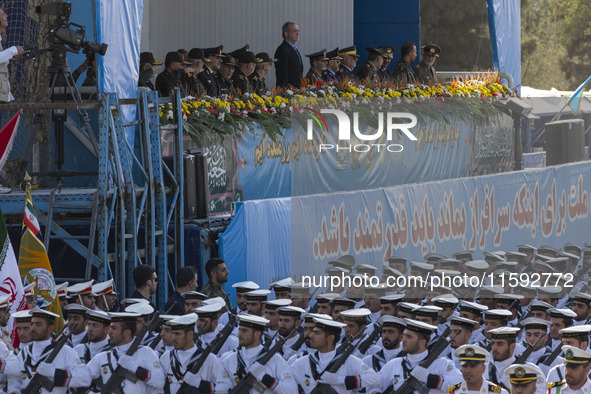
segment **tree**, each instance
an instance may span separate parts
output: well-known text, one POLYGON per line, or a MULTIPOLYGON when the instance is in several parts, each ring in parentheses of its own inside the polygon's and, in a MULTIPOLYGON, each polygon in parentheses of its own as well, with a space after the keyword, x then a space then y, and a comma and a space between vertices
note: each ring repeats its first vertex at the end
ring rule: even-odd
POLYGON ((567 55, 562 58, 560 63, 570 83, 570 89, 574 89, 587 78, 591 75, 591 3, 587 0, 558 0, 555 12, 556 17, 562 20, 562 27, 560 37, 560 41, 564 47, 567 55))

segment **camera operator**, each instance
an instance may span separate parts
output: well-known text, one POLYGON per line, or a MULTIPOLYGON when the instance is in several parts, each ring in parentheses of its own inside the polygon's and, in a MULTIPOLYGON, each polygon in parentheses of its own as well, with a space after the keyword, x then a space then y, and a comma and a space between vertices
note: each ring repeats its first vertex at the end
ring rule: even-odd
MULTIPOLYGON (((8 68, 8 64, 10 60, 23 54, 24 51, 22 46, 13 46, 4 50, 0 43, 0 102, 9 102, 15 100, 10 91, 8 68)), ((8 25, 7 14, 2 10, 0 10, 0 34, 4 32, 8 25)))
POLYGON ((93 53, 92 56, 88 56, 85 60, 72 74, 74 81, 77 81, 81 74, 85 71, 87 71, 86 77, 81 86, 96 86, 96 61, 93 53))

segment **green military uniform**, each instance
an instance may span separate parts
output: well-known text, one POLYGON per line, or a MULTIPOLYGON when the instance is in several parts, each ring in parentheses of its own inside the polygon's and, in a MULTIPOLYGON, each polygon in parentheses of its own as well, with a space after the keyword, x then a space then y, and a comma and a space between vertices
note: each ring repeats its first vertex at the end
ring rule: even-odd
POLYGON ((208 298, 220 297, 224 299, 226 302, 225 312, 233 308, 228 294, 224 291, 222 287, 213 283, 210 281, 202 288, 201 293, 202 293, 208 296, 208 298))
POLYGON ((437 83, 436 71, 433 66, 428 66, 425 62, 421 61, 413 70, 415 74, 417 81, 427 84, 433 84, 437 83))
POLYGON ((423 83, 428 84, 436 84, 437 82, 436 71, 433 65, 429 66, 425 60, 425 55, 433 58, 439 57, 441 50, 437 45, 433 44, 429 44, 422 47, 423 54, 423 58, 419 64, 414 69, 416 80, 423 83))
POLYGON ((394 81, 399 82, 405 85, 408 84, 416 84, 416 77, 414 72, 409 63, 404 60, 405 59, 400 59, 400 60, 393 71, 392 77, 394 81))
POLYGON ((316 84, 317 81, 323 81, 322 75, 317 72, 313 69, 311 68, 306 75, 306 79, 307 79, 309 84, 316 84))
POLYGON ((373 64, 368 61, 367 61, 357 70, 357 75, 362 81, 366 83, 373 82, 377 82, 379 78, 378 77, 377 71, 378 71, 373 64))
POLYGON ((233 85, 235 89, 243 94, 252 92, 252 88, 249 80, 247 76, 237 67, 231 79, 233 85))
POLYGON ((252 90, 252 92, 257 94, 258 95, 265 94, 268 90, 264 77, 262 77, 255 71, 250 77, 249 75, 249 80, 252 90))

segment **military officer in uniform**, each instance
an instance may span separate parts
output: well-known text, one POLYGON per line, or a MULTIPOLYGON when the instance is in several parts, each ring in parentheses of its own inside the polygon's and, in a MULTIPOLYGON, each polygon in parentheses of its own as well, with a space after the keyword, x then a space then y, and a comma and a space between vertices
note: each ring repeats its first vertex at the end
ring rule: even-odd
POLYGON ((187 62, 190 63, 185 70, 186 72, 181 75, 181 82, 183 89, 185 95, 200 98, 205 94, 205 88, 199 79, 198 74, 202 72, 204 65, 207 61, 204 56, 203 50, 199 48, 192 48, 188 54, 187 62))
POLYGON ((328 65, 329 59, 326 55, 326 49, 310 54, 304 56, 309 57, 310 64, 310 68, 306 76, 307 82, 311 85, 315 85, 318 81, 322 81, 322 73, 327 69, 328 65))
POLYGON ((257 60, 255 71, 249 76, 249 80, 252 87, 252 91, 258 95, 266 94, 269 90, 266 84, 265 77, 270 71, 271 65, 277 62, 277 59, 270 57, 267 52, 262 52, 255 55, 257 60))
POLYGON ((156 90, 151 80, 156 72, 160 67, 164 63, 156 60, 152 52, 141 52, 139 60, 139 70, 138 87, 146 87, 151 90, 156 90))
POLYGON ((208 95, 214 97, 220 96, 219 87, 215 78, 215 74, 220 68, 223 57, 222 53, 223 47, 221 44, 219 47, 207 48, 203 50, 207 61, 202 72, 197 75, 205 88, 208 95))
POLYGON ((11 293, 0 297, 0 342, 3 342, 10 352, 14 350, 11 338, 10 337, 10 332, 6 329, 9 320, 11 316, 10 309, 11 305, 10 301, 11 297, 11 293))
POLYGON ((449 318, 450 326, 450 338, 453 338, 450 343, 450 352, 448 356, 455 364, 456 368, 460 369, 461 366, 459 360, 455 355, 455 350, 464 345, 469 344, 473 329, 476 323, 475 321, 458 316, 452 316, 449 318))
POLYGON ((563 346, 565 371, 564 380, 553 382, 549 382, 547 386, 549 394, 570 394, 572 393, 583 394, 591 392, 591 381, 589 378, 591 357, 591 353, 572 346, 563 346))
POLYGON ((32 340, 31 335, 31 322, 32 316, 29 310, 22 310, 16 312, 12 314, 16 328, 20 343, 17 349, 15 349, 15 355, 19 352, 25 347, 30 344, 32 340))
POLYGON ((137 330, 137 321, 140 316, 139 313, 122 312, 118 313, 110 313, 111 323, 109 331, 109 336, 112 349, 102 352, 93 358, 83 367, 77 370, 77 374, 83 375, 89 383, 93 380, 101 378, 103 384, 107 383, 113 372, 120 366, 125 370, 127 376, 124 381, 124 393, 129 394, 137 393, 142 394, 148 392, 148 388, 152 391, 162 390, 164 386, 164 374, 157 356, 151 348, 146 346, 141 346, 131 355, 127 355, 137 330))
POLYGON ((306 313, 303 317, 304 324, 303 337, 304 341, 304 345, 299 352, 288 359, 288 364, 292 365, 296 360, 309 354, 311 350, 311 340, 310 336, 315 326, 314 318, 319 318, 327 320, 332 320, 331 316, 325 314, 315 313, 306 313))
MULTIPOLYGON (((353 337, 353 344, 358 345, 362 344, 364 341, 371 333, 375 329, 373 325, 368 326, 371 312, 368 308, 359 308, 357 309, 351 309, 341 312, 341 314, 343 321, 346 325, 345 330, 345 337, 353 337)), ((376 353, 380 350, 380 347, 373 344, 371 344, 365 353, 362 354, 359 349, 356 349, 353 355, 360 358, 376 353)))
POLYGON ((66 323, 71 336, 67 343, 67 345, 73 348, 82 343, 88 341, 86 334, 86 321, 87 317, 86 313, 89 309, 81 305, 74 303, 66 305, 63 312, 67 313, 67 318, 66 323))
POLYGON ((548 338, 548 329, 550 325, 550 322, 545 320, 531 317, 520 321, 525 331, 524 341, 516 345, 515 354, 520 354, 526 350, 529 345, 533 346, 537 343, 527 360, 532 363, 540 366, 545 375, 548 373, 549 367, 541 365, 544 361, 551 353, 550 349, 546 345, 548 338))
POLYGON ((338 56, 342 57, 341 63, 337 72, 336 73, 336 80, 341 81, 347 80, 353 82, 359 82, 359 78, 357 76, 353 71, 357 63, 359 56, 356 52, 356 46, 354 45, 349 47, 343 48, 339 50, 338 56))
POLYGON ((94 357, 100 353, 109 349, 110 347, 108 333, 111 321, 109 314, 103 311, 93 311, 89 310, 86 312, 87 322, 87 330, 86 328, 87 341, 79 344, 73 348, 77 353, 79 358, 85 363, 87 363, 94 357))
POLYGON ((541 370, 535 366, 522 364, 513 364, 504 371, 505 375, 508 376, 511 386, 509 391, 513 394, 534 394, 538 389, 537 384, 538 378, 540 378, 542 374, 541 370))
POLYGON ((437 80, 436 71, 434 65, 436 58, 438 58, 441 52, 440 47, 434 44, 430 44, 422 46, 422 57, 420 63, 414 68, 414 72, 416 76, 417 81, 421 82, 425 84, 436 84, 437 80))
POLYGON ((330 320, 318 318, 313 318, 315 325, 310 335, 310 345, 312 349, 311 353, 295 361, 292 365, 295 380, 304 393, 310 393, 318 383, 330 384, 338 393, 355 393, 362 389, 370 390, 376 387, 378 382, 376 374, 371 367, 365 364, 358 358, 350 355, 336 373, 327 371, 328 366, 339 357, 336 350, 336 346, 345 324, 330 320))
MULTIPOLYGON (((193 310, 198 315, 198 319, 196 325, 198 336, 196 339, 196 344, 204 350, 210 342, 211 343, 222 328, 219 324, 219 317, 223 310, 225 304, 219 303, 218 304, 204 305, 193 310)), ((219 354, 220 356, 227 352, 234 350, 238 347, 238 340, 234 335, 230 335, 220 349, 219 354)))
POLYGON ((203 301, 208 298, 205 294, 195 291, 188 291, 181 294, 185 301, 185 313, 187 314, 192 312, 196 308, 200 307, 203 301))
MULTIPOLYGON (((146 302, 140 302, 131 305, 125 308, 125 312, 136 313, 140 315, 137 320, 137 333, 144 327, 148 327, 151 323, 152 316, 154 312, 154 308, 146 302)), ((149 346, 157 334, 153 332, 146 332, 142 340, 141 344, 144 346, 149 346)))
POLYGON ((461 365, 461 371, 464 381, 448 388, 447 392, 451 394, 468 394, 477 392, 481 394, 483 393, 508 394, 507 390, 484 379, 483 375, 486 368, 485 363, 486 359, 490 356, 489 352, 482 348, 476 345, 463 345, 456 349, 454 353, 461 365))
POLYGON ((222 365, 216 386, 216 391, 227 392, 235 386, 249 371, 266 388, 263 393, 297 393, 297 387, 288 364, 280 354, 274 354, 266 364, 262 365, 259 361, 268 351, 262 345, 261 340, 263 332, 269 321, 263 317, 246 314, 242 314, 237 316, 239 321, 239 348, 227 354, 220 360, 222 365))
POLYGON ((0 371, 8 375, 8 393, 21 392, 28 385, 30 381, 37 373, 46 377, 53 383, 54 387, 51 393, 66 393, 68 387, 86 387, 90 385, 90 379, 76 374, 83 366, 75 351, 67 345, 63 347, 51 363, 44 362, 51 353, 56 343, 51 338, 59 315, 40 309, 33 309, 31 313, 32 317, 32 324, 31 335, 33 342, 22 350, 16 357, 5 357, 0 355, 0 359, 6 362, 5 371, 0 365, 0 371))
POLYGON ((184 66, 190 64, 184 60, 182 56, 179 52, 174 51, 172 52, 168 52, 165 58, 165 68, 156 78, 155 86, 161 97, 168 97, 171 91, 177 88, 181 88, 181 84, 180 77, 183 72, 184 74, 184 66))
POLYGON ((222 63, 218 71, 215 76, 219 89, 220 95, 230 95, 237 96, 238 94, 231 79, 235 71, 238 67, 238 64, 235 58, 229 55, 225 55, 222 59, 222 63))
POLYGON ((247 313, 250 315, 254 315, 262 317, 264 316, 267 298, 271 290, 261 289, 245 292, 246 299, 247 313))
POLYGON ((384 59, 382 55, 384 51, 376 48, 368 47, 366 49, 368 52, 368 58, 364 64, 357 70, 357 75, 362 82, 366 84, 373 82, 378 82, 379 80, 378 72, 382 66, 384 59))
MULTIPOLYGON (((63 282, 55 287, 60 304, 60 308, 61 308, 63 312, 63 308, 68 304, 68 295, 67 290, 69 283, 70 282, 63 282)), ((33 307, 29 306, 29 310, 33 309, 35 308, 34 304, 34 300, 33 302, 33 307)), ((29 304, 29 300, 27 298, 27 303, 29 304)), ((26 295, 26 290, 25 293, 26 295)))
POLYGON ((400 348, 400 342, 403 332, 406 327, 406 321, 397 317, 388 315, 380 317, 381 329, 381 349, 376 353, 367 356, 362 359, 363 362, 371 367, 378 373, 386 363, 395 358, 403 356, 404 354, 400 348))
MULTIPOLYGON (((582 350, 586 350, 589 342, 589 336, 591 333, 591 326, 587 325, 580 325, 559 330, 562 338, 563 347, 568 346, 576 347, 582 350)), ((562 357, 557 357, 556 364, 547 374, 547 381, 552 382, 563 381, 565 374, 564 361, 562 357)))
POLYGON ((277 308, 279 316, 279 336, 286 338, 286 340, 280 353, 282 354, 285 360, 289 360, 292 356, 305 349, 304 340, 304 334, 301 326, 302 322, 302 314, 306 312, 304 309, 291 305, 277 308))
POLYGON ((391 75, 388 69, 389 66, 393 57, 393 53, 395 48, 387 46, 381 46, 376 48, 382 52, 383 63, 378 71, 378 78, 382 81, 387 81, 391 79, 391 75))
POLYGON ((182 384, 186 383, 191 386, 198 389, 199 393, 213 393, 215 389, 215 385, 220 365, 217 357, 211 353, 207 356, 204 363, 196 373, 191 372, 194 365, 202 356, 204 349, 195 345, 194 338, 195 324, 197 320, 197 315, 193 313, 186 315, 177 317, 167 322, 171 330, 174 346, 174 350, 168 350, 160 357, 160 361, 165 377, 165 392, 172 393, 177 393, 182 384))
POLYGON ((272 342, 277 338, 279 327, 279 314, 278 309, 285 306, 289 306, 291 304, 291 300, 285 299, 277 299, 275 300, 264 301, 265 308, 265 312, 264 317, 269 320, 267 327, 263 334, 262 343, 265 347, 270 347, 272 342))
POLYGON ((89 309, 94 309, 95 305, 95 295, 92 291, 94 280, 92 280, 85 282, 76 284, 68 287, 67 290, 68 296, 73 299, 74 302, 84 306, 89 309))
POLYGON ((398 389, 410 376, 413 376, 430 390, 431 394, 437 393, 446 392, 448 388, 457 384, 462 381, 462 376, 451 360, 445 357, 440 357, 436 360, 426 369, 419 364, 428 356, 427 343, 432 333, 436 330, 436 326, 431 325, 411 319, 407 319, 407 323, 402 338, 402 350, 407 354, 403 357, 397 357, 385 364, 378 373, 380 383, 379 387, 382 392, 386 390, 389 386, 393 386, 394 390, 398 389))
POLYGON ((106 312, 114 311, 116 305, 117 297, 117 293, 115 290, 113 278, 109 280, 104 282, 97 283, 92 286, 92 292, 96 295, 95 304, 96 308, 106 312))
POLYGON ((256 66, 259 61, 256 57, 254 53, 250 51, 244 51, 238 55, 238 61, 239 67, 236 68, 232 77, 232 81, 234 86, 236 90, 242 94, 249 93, 253 92, 249 77, 254 73, 256 66))
POLYGON ((325 82, 334 82, 336 79, 336 73, 339 69, 340 63, 342 61, 342 57, 339 56, 339 49, 338 47, 333 50, 326 53, 326 57, 329 59, 327 68, 322 72, 322 77, 325 82))
POLYGON ((392 75, 394 81, 403 85, 416 83, 416 77, 411 65, 415 61, 417 54, 416 47, 414 43, 410 42, 405 42, 401 48, 401 58, 394 69, 392 75))

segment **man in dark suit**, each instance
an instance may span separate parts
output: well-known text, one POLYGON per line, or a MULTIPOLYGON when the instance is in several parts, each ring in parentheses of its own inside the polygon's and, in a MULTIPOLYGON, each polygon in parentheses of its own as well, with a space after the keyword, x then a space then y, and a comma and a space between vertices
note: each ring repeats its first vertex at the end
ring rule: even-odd
POLYGON ((298 88, 301 86, 301 81, 303 74, 303 64, 301 56, 295 45, 299 38, 299 27, 293 22, 285 22, 282 28, 282 36, 284 40, 275 53, 274 58, 278 59, 276 65, 276 81, 277 87, 283 87, 292 86, 298 88))

